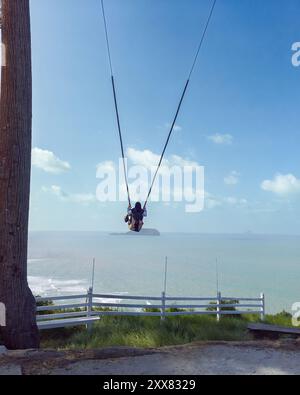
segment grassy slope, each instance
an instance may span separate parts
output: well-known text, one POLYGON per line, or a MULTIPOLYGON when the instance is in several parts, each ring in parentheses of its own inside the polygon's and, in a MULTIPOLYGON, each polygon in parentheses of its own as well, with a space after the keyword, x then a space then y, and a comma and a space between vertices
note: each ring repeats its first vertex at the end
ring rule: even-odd
MULTIPOLYGON (((259 317, 255 315, 250 315, 240 318, 230 317, 222 318, 220 322, 216 322, 215 316, 197 316, 175 317, 169 318, 162 322, 156 317, 103 317, 98 323, 94 324, 93 330, 89 333, 84 327, 43 331, 41 341, 42 347, 52 348, 71 349, 78 348, 87 349, 111 346, 154 347, 173 345, 177 345, 184 344, 196 341, 215 341, 222 340, 227 341, 250 340, 246 325, 250 322, 259 322, 259 317)), ((275 315, 267 315, 265 323, 274 324, 284 326, 291 326, 291 316, 285 312, 275 315)))
POLYGON ((69 349, 76 348, 94 348, 110 346, 155 347, 169 345, 176 345, 183 344, 195 341, 207 340, 225 340, 230 341, 247 339, 247 321, 240 319, 229 318, 223 319, 217 324, 215 317, 205 316, 192 316, 188 317, 180 317, 168 318, 165 322, 161 323, 158 317, 105 317, 95 324, 93 329, 90 333, 84 329, 79 328, 75 329, 49 331, 42 334, 42 347, 49 347, 69 349))
MULTIPOLYGON (((84 326, 80 327, 55 329, 41 332, 41 348, 47 348, 70 349, 88 349, 112 346, 155 347, 184 344, 197 341, 242 341, 252 339, 247 331, 247 324, 250 322, 259 322, 259 316, 250 314, 242 317, 234 316, 222 317, 220 322, 218 323, 215 316, 191 316, 169 317, 162 324, 159 317, 102 317, 100 321, 93 326, 93 331, 89 333, 84 326)), ((286 312, 284 312, 274 315, 266 315, 264 323, 281 326, 292 327, 292 315, 286 312)), ((51 314, 51 310, 43 313, 51 314)), ((1 332, 0 334, 0 345, 1 343, 1 332)), ((48 305, 44 303, 39 305, 48 305)))

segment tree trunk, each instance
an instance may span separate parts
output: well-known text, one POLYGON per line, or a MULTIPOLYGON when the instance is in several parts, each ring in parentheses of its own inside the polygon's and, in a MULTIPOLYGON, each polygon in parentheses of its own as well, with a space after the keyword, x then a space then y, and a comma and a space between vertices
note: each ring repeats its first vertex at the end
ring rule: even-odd
POLYGON ((32 107, 31 43, 29 0, 2 0, 2 42, 5 46, 6 58, 6 64, 1 69, 0 131, 0 302, 6 305, 6 326, 0 329, 5 345, 10 349, 36 348, 39 344, 39 339, 35 316, 35 301, 27 283, 27 259, 28 223, 30 188, 31 152, 32 107))

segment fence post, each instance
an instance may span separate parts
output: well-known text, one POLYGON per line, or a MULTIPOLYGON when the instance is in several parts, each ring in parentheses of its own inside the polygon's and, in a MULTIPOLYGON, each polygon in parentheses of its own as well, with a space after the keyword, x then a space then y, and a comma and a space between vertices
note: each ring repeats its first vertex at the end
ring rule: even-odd
POLYGON ((261 313, 260 317, 263 322, 265 319, 265 297, 264 293, 261 293, 260 297, 261 299, 261 313))
POLYGON ((165 319, 165 306, 166 302, 165 297, 166 297, 165 292, 162 292, 161 299, 161 306, 162 304, 161 313, 161 321, 164 321, 165 319))
MULTIPOLYGON (((88 290, 87 299, 87 316, 88 318, 92 316, 93 298, 93 289, 91 286, 88 290)), ((92 323, 88 323, 86 326, 86 327, 90 332, 92 328, 92 323)))
POLYGON ((218 292, 217 295, 217 322, 221 321, 220 320, 221 315, 220 313, 221 309, 220 306, 222 303, 222 301, 221 292, 218 292))

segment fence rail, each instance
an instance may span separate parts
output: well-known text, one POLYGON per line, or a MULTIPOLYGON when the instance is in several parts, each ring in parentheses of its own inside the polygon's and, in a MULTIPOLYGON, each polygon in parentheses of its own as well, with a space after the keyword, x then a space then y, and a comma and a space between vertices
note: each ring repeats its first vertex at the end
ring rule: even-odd
POLYGON ((215 315, 218 321, 222 317, 220 316, 254 314, 259 314, 261 319, 264 320, 265 314, 265 297, 263 293, 257 298, 248 298, 230 297, 224 296, 219 292, 216 297, 184 297, 166 296, 164 292, 159 296, 140 296, 109 294, 94 294, 91 287, 86 294, 48 297, 42 297, 36 298, 37 305, 37 323, 40 329, 48 329, 68 326, 85 325, 90 328, 93 322, 101 318, 101 316, 146 316, 159 317, 162 321, 169 317, 175 316, 206 315, 215 315), (46 302, 59 302, 60 300, 61 304, 45 305, 40 305, 46 302), (119 301, 119 303, 110 302, 110 300, 119 301), (156 302, 149 305, 149 301, 156 302), (187 302, 195 302, 188 305, 187 302))

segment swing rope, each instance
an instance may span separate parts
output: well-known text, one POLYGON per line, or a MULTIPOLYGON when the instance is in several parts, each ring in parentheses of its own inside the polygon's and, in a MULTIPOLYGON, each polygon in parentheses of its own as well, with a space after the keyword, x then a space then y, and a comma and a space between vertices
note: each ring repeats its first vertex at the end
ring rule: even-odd
POLYGON ((182 93, 173 121, 171 125, 169 133, 164 147, 155 173, 144 205, 145 209, 149 199, 152 192, 153 187, 156 179, 164 157, 167 148, 172 134, 183 102, 185 96, 195 67, 202 47, 204 42, 209 25, 213 15, 217 0, 214 0, 201 38, 198 48, 189 73, 188 78, 182 93))
POLYGON ((106 41, 110 69, 111 75, 111 80, 113 92, 115 110, 117 122, 121 151, 123 163, 124 174, 126 186, 128 201, 129 207, 131 207, 131 201, 130 197, 128 181, 126 164, 124 148, 123 141, 122 132, 119 113, 117 97, 115 84, 113 72, 112 61, 110 46, 108 32, 107 23, 104 5, 104 0, 101 0, 103 18, 104 22, 106 41))
MULTIPOLYGON (((185 85, 172 123, 158 164, 146 199, 145 201, 144 208, 145 209, 151 194, 156 179, 169 143, 172 134, 185 96, 194 70, 201 50, 206 36, 206 34, 212 18, 217 1, 218 0, 214 0, 204 29, 201 38, 200 42, 189 73, 188 78, 185 85)), ((105 29, 106 41, 109 60, 111 74, 111 78, 114 98, 115 109, 117 121, 121 150, 123 161, 124 172, 129 206, 131 206, 126 166, 123 141, 118 106, 115 84, 113 73, 111 54, 109 40, 107 24, 104 5, 104 0, 101 0, 103 17, 105 29)))

